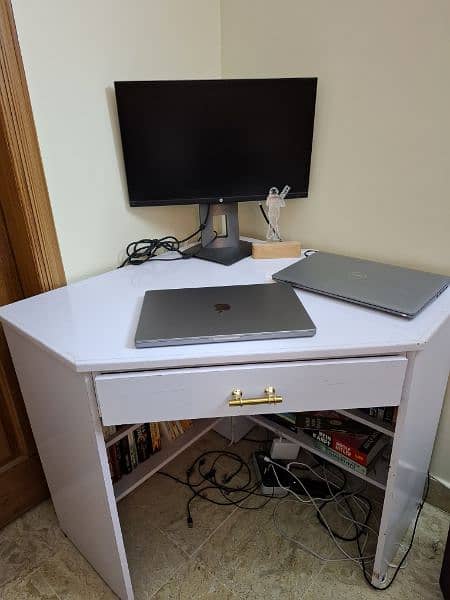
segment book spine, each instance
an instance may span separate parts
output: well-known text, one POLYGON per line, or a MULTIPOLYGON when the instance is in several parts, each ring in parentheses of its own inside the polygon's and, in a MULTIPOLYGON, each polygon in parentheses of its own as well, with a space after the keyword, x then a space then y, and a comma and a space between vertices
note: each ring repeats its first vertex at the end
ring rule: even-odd
POLYGON ((103 430, 104 440, 107 441, 116 433, 117 429, 117 427, 113 425, 111 426, 103 426, 103 430))
POLYGON ((384 412, 384 416, 383 418, 384 422, 391 423, 393 423, 394 411, 394 407, 385 407, 384 412))
POLYGON ((134 431, 135 441, 138 457, 139 463, 143 462, 149 458, 150 454, 148 427, 147 425, 141 425, 134 431))
POLYGON ((151 441, 152 449, 153 454, 161 449, 161 440, 159 428, 159 424, 152 422, 154 423, 149 423, 151 441))
POLYGON ((398 416, 398 406, 396 406, 395 408, 394 406, 393 419, 393 425, 396 425, 397 420, 398 416))
POLYGON ((108 448, 107 451, 108 464, 110 472, 111 479, 114 484, 115 481, 115 476, 112 458, 111 453, 111 448, 108 448))
POLYGON ((134 432, 130 432, 128 435, 128 443, 132 469, 135 469, 138 465, 138 456, 135 439, 134 434, 134 432))
POLYGON ((113 483, 117 482, 121 478, 122 474, 120 466, 120 448, 118 443, 112 445, 109 449, 114 476, 113 477, 113 483))
POLYGON ((342 454, 336 451, 332 448, 318 439, 313 437, 312 440, 315 447, 319 449, 332 458, 356 472, 366 475, 367 473, 367 468, 364 466, 348 458, 342 454))
POLYGON ((132 465, 129 445, 128 436, 123 438, 119 441, 121 453, 120 462, 121 470, 123 474, 129 474, 132 470, 132 465))
POLYGON ((167 429, 170 439, 173 441, 176 437, 174 433, 173 425, 171 421, 167 421, 166 424, 167 429))
POLYGON ((292 421, 287 419, 281 415, 274 413, 273 414, 269 414, 265 415, 265 419, 266 418, 273 421, 276 423, 281 425, 294 432, 297 432, 297 427, 292 421))
POLYGON ((296 413, 296 424, 297 428, 304 430, 338 431, 342 432, 360 434, 364 433, 368 431, 367 425, 362 424, 352 419, 347 418, 333 411, 327 411, 323 412, 314 412, 296 413))
POLYGON ((356 462, 363 466, 367 466, 367 455, 366 455, 339 438, 339 436, 333 436, 331 447, 333 450, 342 455, 348 459, 356 462))

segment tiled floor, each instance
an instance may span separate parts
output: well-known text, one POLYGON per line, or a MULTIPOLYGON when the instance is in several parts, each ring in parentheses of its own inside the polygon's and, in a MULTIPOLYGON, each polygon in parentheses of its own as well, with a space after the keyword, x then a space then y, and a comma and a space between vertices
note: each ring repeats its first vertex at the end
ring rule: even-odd
MULTIPOLYGON (((408 567, 400 573, 394 585, 385 592, 370 591, 357 564, 346 562, 326 563, 309 555, 277 533, 272 522, 274 500, 261 510, 243 510, 233 507, 224 507, 196 500, 192 504, 193 528, 188 528, 186 521, 186 501, 191 496, 188 489, 158 474, 118 504, 137 600, 201 600, 206 599, 229 600, 247 599, 325 600, 386 599, 431 600, 441 598, 438 580, 444 545, 450 521, 450 515, 427 504, 424 508, 408 567)), ((45 502, 0 532, 0 600, 70 600, 111 599, 115 596, 60 531, 50 502, 45 502)), ((310 506, 286 501, 279 509, 279 519, 284 529, 323 556, 338 558, 339 554, 318 523, 310 506)), ((174 475, 184 476, 186 469, 201 452, 207 449, 230 449, 248 459, 256 444, 244 441, 231 449, 217 433, 211 432, 165 469, 174 475)), ((225 474, 230 466, 225 460, 218 468, 225 474)), ((376 503, 374 521, 382 508, 376 503)), ((250 499, 246 506, 254 506, 259 501, 250 499)), ((356 552, 352 544, 347 543, 349 552, 356 552)), ((330 512, 329 519, 337 518, 330 512)))

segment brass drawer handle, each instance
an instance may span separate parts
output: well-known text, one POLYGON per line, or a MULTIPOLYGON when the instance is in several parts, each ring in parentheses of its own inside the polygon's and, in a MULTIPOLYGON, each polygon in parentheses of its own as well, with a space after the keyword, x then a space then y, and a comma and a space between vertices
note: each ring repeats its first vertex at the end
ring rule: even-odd
POLYGON ((283 399, 282 396, 276 394, 274 387, 270 386, 264 389, 265 396, 257 398, 243 398, 243 392, 239 389, 233 389, 231 395, 233 396, 229 402, 229 406, 238 406, 253 405, 271 403, 281 403, 283 399))

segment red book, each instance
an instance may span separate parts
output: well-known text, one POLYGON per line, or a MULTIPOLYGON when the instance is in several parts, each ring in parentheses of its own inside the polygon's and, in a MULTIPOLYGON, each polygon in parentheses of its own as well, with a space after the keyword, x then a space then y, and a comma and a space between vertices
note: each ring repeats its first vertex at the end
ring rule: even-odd
POLYGON ((345 457, 363 466, 367 467, 388 442, 388 438, 378 431, 372 431, 367 434, 357 434, 341 432, 327 431, 317 431, 313 433, 313 437, 317 439, 345 457))

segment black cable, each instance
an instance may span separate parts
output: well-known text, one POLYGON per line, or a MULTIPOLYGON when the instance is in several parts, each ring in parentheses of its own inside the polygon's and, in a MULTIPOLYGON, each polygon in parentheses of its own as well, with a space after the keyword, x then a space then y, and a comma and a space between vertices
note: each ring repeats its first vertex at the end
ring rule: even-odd
MULTIPOLYGON (((251 486, 251 471, 247 462, 234 452, 213 450, 204 452, 195 459, 187 471, 187 479, 185 480, 164 471, 158 471, 157 474, 167 477, 190 489, 192 496, 188 499, 186 507, 188 525, 192 528, 193 524, 191 505, 196 497, 219 506, 235 506, 243 510, 260 510, 271 500, 285 498, 289 493, 282 497, 274 497, 274 487, 271 496, 254 491, 261 485, 262 481, 257 481, 251 486), (233 459, 237 464, 234 470, 226 475, 221 482, 217 481, 217 463, 224 456, 233 459), (257 507, 243 506, 242 502, 251 496, 264 497, 264 502, 257 507), (247 475, 242 485, 229 485, 234 478, 243 471, 247 475), (219 491, 225 501, 216 500, 206 495, 209 490, 219 491), (202 468, 206 463, 206 457, 216 455, 210 466, 202 468), (236 499, 232 499, 229 494, 242 493, 243 497, 236 499), (195 483, 191 478, 196 471, 199 478, 195 483)), ((386 590, 392 585, 412 548, 419 519, 421 513, 429 492, 430 478, 428 473, 425 492, 417 513, 409 546, 397 567, 391 579, 387 585, 381 588, 374 585, 366 569, 366 563, 367 559, 363 557, 363 550, 361 546, 361 538, 364 534, 369 535, 365 528, 372 513, 372 504, 366 496, 350 491, 343 493, 348 481, 344 471, 336 467, 343 479, 343 483, 330 498, 323 499, 319 508, 322 512, 326 506, 334 501, 336 494, 341 494, 354 521, 358 521, 349 499, 356 497, 368 506, 363 521, 354 524, 355 530, 354 536, 344 536, 330 528, 333 536, 343 541, 348 542, 356 541, 359 557, 365 579, 369 586, 378 591, 386 590)), ((318 510, 316 514, 320 524, 327 529, 325 522, 318 510)), ((316 457, 317 466, 323 466, 323 461, 316 457)), ((251 440, 260 443, 265 440, 251 440)))
POLYGON ((397 566, 391 579, 387 585, 381 588, 374 585, 366 571, 366 567, 364 558, 362 558, 362 552, 359 540, 357 538, 358 552, 360 556, 360 560, 363 570, 364 578, 370 587, 378 591, 386 591, 394 582, 409 553, 412 548, 419 519, 423 508, 428 496, 430 483, 430 475, 427 473, 426 485, 422 501, 418 509, 414 524, 411 540, 409 545, 405 553, 397 566))
POLYGON ((194 526, 191 511, 191 505, 194 499, 198 498, 220 506, 235 506, 244 510, 258 510, 262 508, 274 497, 273 492, 271 496, 254 491, 260 486, 261 481, 256 481, 251 487, 251 470, 247 463, 237 454, 227 451, 205 451, 197 457, 187 471, 187 481, 163 471, 158 471, 158 474, 169 478, 191 489, 192 495, 187 502, 186 510, 187 514, 187 520, 189 527, 194 526), (226 475, 222 483, 217 481, 216 472, 216 463, 224 456, 233 459, 237 464, 234 470, 226 475), (257 507, 243 506, 241 503, 252 495, 264 498, 264 502, 257 507), (246 474, 246 479, 242 485, 228 485, 243 469, 246 474), (205 494, 209 490, 219 491, 224 498, 224 502, 212 499, 205 494), (201 469, 206 463, 206 457, 216 455, 209 468, 201 469), (240 493, 244 495, 238 499, 232 499, 229 495, 233 493, 240 493), (200 480, 193 482, 191 478, 196 470, 200 480))
MULTIPOLYGON (((206 216, 203 223, 201 223, 197 230, 188 236, 180 240, 174 236, 170 235, 160 238, 146 239, 146 238, 129 243, 126 248, 126 258, 117 268, 121 268, 128 264, 135 265, 140 265, 150 260, 162 260, 166 261, 175 260, 180 260, 194 257, 197 255, 184 252, 179 249, 183 244, 199 234, 204 230, 208 221, 210 210, 210 204, 208 204, 206 216), (159 250, 163 250, 176 252, 180 255, 171 259, 157 258, 159 250)), ((217 237, 217 232, 214 232, 215 236, 208 244, 212 243, 217 237)))

